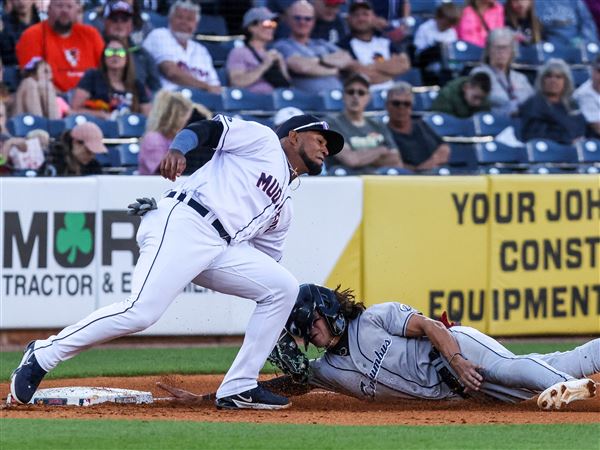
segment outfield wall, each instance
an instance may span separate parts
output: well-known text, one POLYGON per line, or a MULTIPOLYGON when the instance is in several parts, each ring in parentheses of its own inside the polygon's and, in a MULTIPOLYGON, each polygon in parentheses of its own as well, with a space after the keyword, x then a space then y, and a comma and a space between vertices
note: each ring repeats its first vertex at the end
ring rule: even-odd
MULTIPOLYGON (((392 299, 408 303, 435 317, 448 310, 453 320, 458 320, 494 335, 561 334, 600 333, 600 176, 510 176, 466 177, 386 177, 302 178, 293 193, 295 216, 282 263, 302 282, 350 286, 369 304, 392 299)), ((105 176, 67 179, 0 178, 2 255, 0 329, 58 328, 69 324, 101 306, 126 298, 138 253, 134 237, 140 220, 126 215, 125 206, 139 196, 159 196, 173 184, 158 177, 105 176)), ((254 303, 190 285, 156 324, 143 333, 148 334, 242 334, 254 303)))

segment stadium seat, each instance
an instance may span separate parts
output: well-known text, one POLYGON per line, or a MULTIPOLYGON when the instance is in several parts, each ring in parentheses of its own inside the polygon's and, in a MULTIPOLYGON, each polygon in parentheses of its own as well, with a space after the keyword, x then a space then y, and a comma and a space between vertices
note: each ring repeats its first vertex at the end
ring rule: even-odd
POLYGON ((596 139, 588 139, 577 142, 576 146, 578 157, 579 162, 584 163, 600 163, 600 140, 596 139))
POLYGON ((231 50, 237 45, 235 41, 216 41, 201 40, 200 43, 206 47, 213 60, 214 67, 217 68, 224 66, 228 55, 231 50))
POLYGON ((591 77, 590 68, 588 67, 583 67, 581 68, 571 68, 572 72, 573 80, 575 87, 576 88, 580 86, 585 82, 591 77))
POLYGON ((254 121, 273 129, 274 127, 274 123, 272 117, 257 116, 249 114, 235 114, 234 117, 237 117, 247 121, 254 121))
POLYGON ((495 136, 505 129, 514 124, 509 117, 496 115, 488 112, 474 114, 473 118, 476 135, 481 136, 495 136))
POLYGON ((293 89, 283 88, 285 89, 276 89, 273 93, 274 109, 278 110, 282 108, 292 106, 300 109, 305 112, 310 111, 321 111, 325 107, 323 98, 317 94, 311 94, 293 89))
POLYGON ((421 16, 433 17, 435 13, 436 8, 441 4, 441 0, 410 0, 410 8, 411 14, 421 16))
POLYGON ((227 24, 223 16, 219 15, 212 15, 202 14, 196 30, 196 33, 208 35, 225 36, 230 35, 227 24))
POLYGON ((462 63, 479 63, 481 60, 483 52, 482 48, 461 40, 459 40, 443 46, 443 54, 447 63, 451 64, 462 63))
POLYGON ((242 89, 234 88, 224 88, 222 93, 223 101, 223 106, 225 111, 240 111, 244 110, 265 111, 274 111, 273 96, 271 95, 257 94, 242 89))
POLYGON ((480 165, 499 164, 524 164, 528 162, 527 152, 525 147, 511 147, 497 142, 477 143, 475 146, 477 161, 480 165))
POLYGON ((452 174, 457 173, 474 173, 478 167, 476 152, 474 144, 454 143, 450 143, 451 152, 448 163, 449 168, 452 174))
POLYGON ((145 131, 146 117, 142 115, 138 114, 128 114, 119 116, 116 121, 118 126, 119 137, 141 137, 145 131))
POLYGON ((563 46, 551 43, 552 42, 544 42, 539 44, 543 61, 547 61, 551 58, 559 58, 563 60, 568 64, 583 64, 583 53, 579 47, 571 46, 563 46))
POLYGON ((394 81, 403 81, 407 82, 413 86, 422 86, 423 84, 421 72, 418 68, 411 68, 410 70, 396 77, 394 81))
POLYGON ((543 58, 541 54, 540 49, 538 45, 531 45, 527 46, 523 45, 519 45, 517 49, 517 53, 514 60, 514 63, 532 66, 538 66, 543 62, 543 58))
POLYGON ((600 47, 597 43, 593 42, 588 42, 584 47, 584 51, 585 59, 587 63, 591 63, 593 62, 600 51, 600 47))
POLYGON ((44 117, 27 114, 22 114, 11 117, 7 122, 7 127, 10 134, 16 137, 25 137, 29 131, 40 129, 49 131, 48 120, 44 117))
POLYGON ((3 66, 3 82, 7 85, 8 89, 12 92, 16 91, 20 82, 20 74, 19 67, 15 65, 9 65, 7 66, 3 66))
POLYGON ((439 136, 450 136, 454 137, 459 136, 472 137, 476 135, 475 130, 475 126, 473 120, 469 118, 463 119, 452 116, 447 114, 434 112, 423 117, 423 119, 432 130, 439 136))
POLYGON ((371 99, 366 108, 367 111, 375 111, 384 110, 386 102, 387 91, 382 89, 380 90, 376 90, 371 93, 371 99))
POLYGON ((52 138, 59 138, 62 133, 64 132, 65 128, 65 122, 61 119, 54 119, 52 120, 48 120, 48 128, 47 130, 52 138))
POLYGON ((117 121, 101 119, 97 117, 91 115, 81 114, 76 114, 74 115, 69 115, 63 119, 64 125, 64 129, 71 130, 75 126, 82 123, 89 121, 94 123, 99 126, 102 131, 104 138, 115 138, 119 137, 119 131, 117 121))
POLYGON ((168 27, 168 17, 160 14, 154 11, 145 11, 141 13, 143 21, 149 21, 153 28, 164 28, 168 27))
POLYGON ((341 90, 335 89, 334 90, 322 92, 320 95, 322 96, 326 112, 327 111, 340 111, 344 108, 343 101, 343 94, 341 90))
POLYGON ((527 142, 527 149, 528 159, 530 163, 578 163, 578 158, 577 151, 574 146, 560 144, 551 140, 543 139, 534 139, 527 142))
POLYGON ((438 90, 429 90, 424 92, 418 92, 414 93, 414 97, 413 112, 423 112, 430 111, 433 101, 438 95, 438 90))
POLYGON ((220 82, 222 86, 229 86, 229 81, 227 68, 223 66, 217 69, 216 70, 220 82))
POLYGON ((119 161, 121 166, 126 167, 138 167, 138 157, 140 148, 139 144, 132 143, 130 144, 121 144, 116 146, 116 149, 119 155, 119 161))
POLYGON ((96 158, 102 167, 107 168, 115 168, 121 166, 121 159, 120 154, 118 150, 115 146, 107 146, 108 152, 106 153, 96 155, 96 158))
POLYGON ((180 88, 179 90, 183 96, 191 100, 192 102, 204 105, 204 106, 214 112, 218 112, 223 110, 223 100, 221 95, 208 92, 204 90, 193 88, 189 88, 180 88))

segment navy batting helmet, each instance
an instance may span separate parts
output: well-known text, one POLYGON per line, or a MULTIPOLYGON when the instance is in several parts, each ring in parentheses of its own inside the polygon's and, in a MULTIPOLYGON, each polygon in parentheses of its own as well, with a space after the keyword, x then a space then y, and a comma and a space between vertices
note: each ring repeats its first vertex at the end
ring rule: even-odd
POLYGON ((325 320, 329 329, 334 336, 341 336, 345 330, 347 325, 347 321, 340 309, 340 305, 337 299, 334 291, 325 287, 313 284, 304 284, 300 286, 299 293, 294 307, 287 322, 286 327, 289 333, 296 337, 303 338, 306 348, 310 339, 310 333, 314 320, 314 312, 317 311, 325 320))

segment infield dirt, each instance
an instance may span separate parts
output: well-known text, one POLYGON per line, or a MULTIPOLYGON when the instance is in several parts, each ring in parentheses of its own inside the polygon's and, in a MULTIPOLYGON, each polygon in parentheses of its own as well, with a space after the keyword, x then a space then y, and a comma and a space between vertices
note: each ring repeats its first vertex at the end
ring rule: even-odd
MULTIPOLYGON (((426 401, 414 400, 390 403, 371 403, 345 396, 316 390, 306 395, 292 398, 293 404, 289 409, 277 411, 217 411, 211 401, 192 406, 175 402, 163 401, 148 405, 105 404, 86 407, 71 407, 24 405, 6 407, 3 401, 0 418, 88 419, 161 420, 221 422, 280 423, 344 425, 436 425, 459 424, 536 424, 559 423, 600 423, 600 396, 590 400, 575 402, 557 411, 540 411, 533 400, 514 405, 493 402, 483 403, 472 400, 438 401, 426 401)), ((222 379, 222 375, 172 375, 164 376, 86 378, 45 380, 39 388, 66 386, 89 386, 126 388, 152 392, 155 398, 170 395, 156 386, 158 381, 197 393, 214 392, 222 379)), ((5 401, 9 391, 9 383, 0 383, 0 394, 5 401)), ((600 375, 595 375, 594 380, 600 383, 600 375)))

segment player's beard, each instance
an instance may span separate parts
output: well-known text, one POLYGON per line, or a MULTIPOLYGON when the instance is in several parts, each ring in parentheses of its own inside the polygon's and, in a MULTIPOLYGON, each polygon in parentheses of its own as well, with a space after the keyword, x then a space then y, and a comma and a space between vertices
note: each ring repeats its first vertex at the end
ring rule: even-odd
POLYGON ((304 145, 302 145, 299 150, 299 154, 302 160, 306 166, 308 170, 308 175, 319 175, 322 170, 322 163, 317 162, 310 160, 305 150, 304 145))

